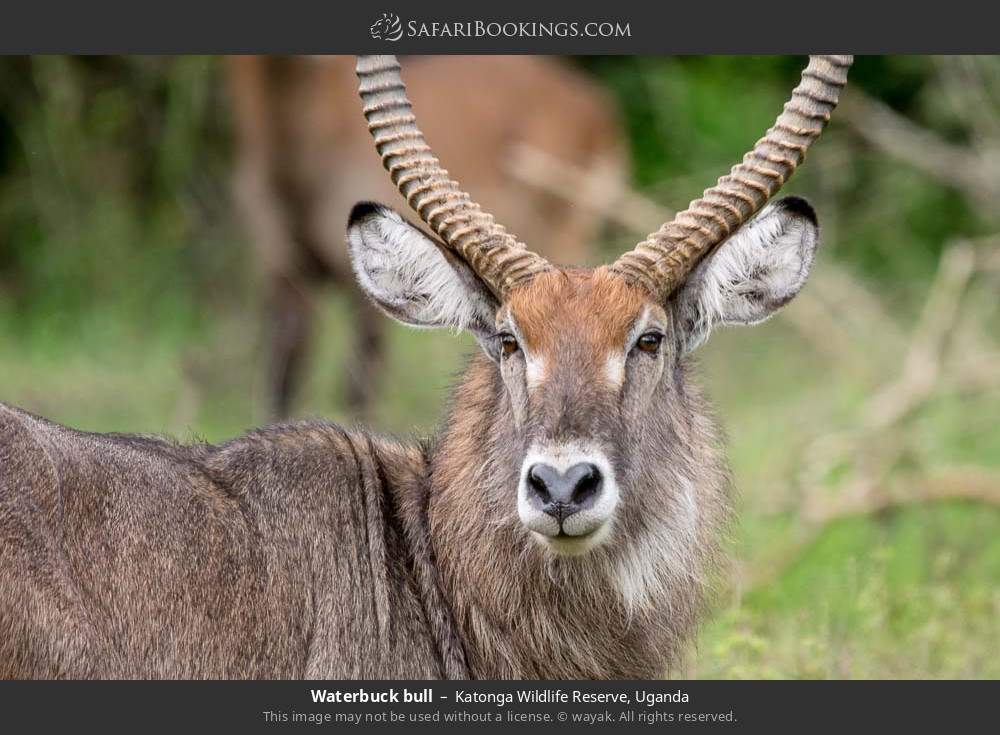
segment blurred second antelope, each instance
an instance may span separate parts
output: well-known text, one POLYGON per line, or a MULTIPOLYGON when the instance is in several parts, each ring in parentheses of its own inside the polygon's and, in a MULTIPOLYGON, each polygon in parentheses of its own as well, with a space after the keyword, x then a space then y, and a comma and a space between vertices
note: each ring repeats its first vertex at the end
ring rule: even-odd
MULTIPOLYGON (((347 410, 357 415, 364 414, 375 391, 382 361, 384 322, 355 287, 343 240, 344 226, 352 205, 359 199, 402 202, 371 149, 368 132, 356 122, 359 113, 353 60, 348 57, 292 58, 232 56, 227 67, 238 141, 237 193, 247 228, 255 243, 266 289, 264 313, 268 354, 267 401, 273 418, 290 413, 310 349, 315 314, 314 293, 321 284, 348 289, 355 319, 350 325, 354 347, 345 371, 347 410)), ((585 263, 601 222, 597 211, 572 204, 555 193, 546 194, 518 175, 518 157, 551 163, 555 170, 577 170, 609 191, 616 191, 628 176, 623 138, 612 103, 598 86, 564 62, 543 57, 441 56, 410 60, 408 86, 427 138, 473 195, 491 201, 499 219, 526 241, 537 243, 541 253, 556 263, 585 263)))

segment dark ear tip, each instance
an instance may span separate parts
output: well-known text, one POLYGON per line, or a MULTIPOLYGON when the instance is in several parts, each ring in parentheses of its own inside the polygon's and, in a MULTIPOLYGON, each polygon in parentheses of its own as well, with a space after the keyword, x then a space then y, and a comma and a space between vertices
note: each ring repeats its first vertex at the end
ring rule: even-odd
POLYGON ((813 207, 806 199, 796 196, 786 196, 778 201, 777 205, 788 213, 804 217, 810 221, 813 225, 818 225, 818 221, 816 213, 813 207))
POLYGON ((356 203, 350 213, 347 225, 349 229, 362 220, 379 213, 386 208, 382 205, 376 202, 366 201, 356 203))

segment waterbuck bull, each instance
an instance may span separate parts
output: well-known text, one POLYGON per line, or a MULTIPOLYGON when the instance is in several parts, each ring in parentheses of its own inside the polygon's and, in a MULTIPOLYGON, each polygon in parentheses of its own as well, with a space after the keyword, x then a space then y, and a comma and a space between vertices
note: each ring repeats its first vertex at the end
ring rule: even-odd
POLYGON ((218 446, 180 446, 159 438, 78 433, 12 408, 0 408, 0 677, 480 677, 583 678, 660 676, 694 626, 728 506, 728 482, 720 439, 704 399, 688 377, 687 356, 717 325, 758 323, 792 298, 806 281, 817 243, 816 217, 804 201, 791 197, 765 207, 821 132, 845 82, 851 57, 813 57, 776 123, 735 168, 686 210, 608 267, 561 270, 530 251, 479 209, 438 164, 418 129, 393 56, 359 57, 358 71, 365 116, 390 177, 436 239, 379 205, 359 204, 351 216, 347 240, 361 288, 388 314, 408 324, 468 329, 482 346, 456 388, 442 434, 430 443, 407 445, 318 421, 268 427, 218 446))

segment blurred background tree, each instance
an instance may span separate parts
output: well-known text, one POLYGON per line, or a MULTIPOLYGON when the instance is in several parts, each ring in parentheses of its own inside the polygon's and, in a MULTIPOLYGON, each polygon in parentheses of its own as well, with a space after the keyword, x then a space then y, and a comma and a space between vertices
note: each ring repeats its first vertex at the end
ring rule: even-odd
MULTIPOLYGON (((1000 58, 860 57, 851 73, 850 93, 828 132, 786 190, 812 199, 823 225, 824 243, 812 282, 781 317, 760 328, 719 333, 702 352, 705 380, 730 433, 742 520, 732 540, 737 565, 720 576, 718 606, 683 674, 701 676, 1000 677, 993 650, 1000 637, 1000 442, 997 350, 1000 216, 991 202, 1000 176, 1000 58), (916 149, 977 174, 970 184, 910 156, 916 149)), ((257 419, 259 286, 230 195, 233 131, 218 59, 198 57, 46 57, 0 59, 0 399, 85 430, 169 432, 183 439, 223 440, 253 425, 257 419)), ((803 59, 792 57, 592 57, 576 61, 615 93, 629 134, 635 194, 666 208, 679 209, 737 161, 772 120, 796 79, 803 59)), ((388 377, 374 416, 379 428, 424 433, 437 422, 451 375, 472 345, 467 338, 393 330, 388 377)), ((327 378, 342 366, 346 344, 333 334, 319 348, 301 412, 348 419, 327 378)), ((635 243, 637 232, 612 224, 600 246, 608 258, 635 243)), ((350 319, 342 299, 332 298, 323 307, 329 320, 350 319)))

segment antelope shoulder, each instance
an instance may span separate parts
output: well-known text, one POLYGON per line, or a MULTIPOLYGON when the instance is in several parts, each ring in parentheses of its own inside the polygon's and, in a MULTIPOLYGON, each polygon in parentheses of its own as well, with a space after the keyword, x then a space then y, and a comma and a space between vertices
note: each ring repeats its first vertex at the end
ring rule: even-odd
POLYGON ((390 478, 398 493, 416 484, 405 477, 420 468, 420 453, 324 422, 301 422, 265 428, 220 445, 180 445, 159 437, 91 434, 70 429, 0 405, 0 631, 0 676, 53 678, 326 677, 443 676, 410 581, 412 569, 393 560, 412 557, 403 538, 416 530, 385 482, 390 478), (358 606, 375 614, 360 615, 358 606))

